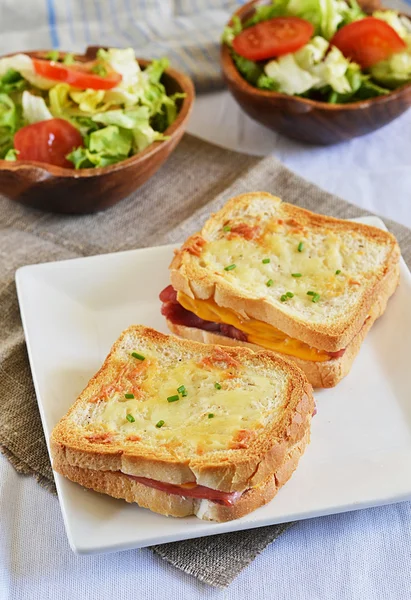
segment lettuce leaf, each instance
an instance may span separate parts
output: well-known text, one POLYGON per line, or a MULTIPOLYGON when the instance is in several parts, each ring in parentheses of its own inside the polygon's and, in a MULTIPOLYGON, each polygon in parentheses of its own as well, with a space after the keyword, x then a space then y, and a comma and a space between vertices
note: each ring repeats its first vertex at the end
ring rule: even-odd
POLYGON ((94 116, 92 120, 107 125, 116 126, 121 129, 130 130, 132 135, 134 151, 141 151, 154 141, 166 139, 162 133, 153 129, 149 121, 149 111, 147 106, 141 106, 133 109, 123 110, 115 110, 104 112, 94 116))
POLYGON ((27 124, 35 123, 53 118, 53 116, 47 106, 43 97, 32 94, 26 90, 22 93, 22 103, 23 117, 27 124))
POLYGON ((0 93, 10 94, 24 90, 27 86, 27 82, 21 75, 19 72, 11 68, 9 68, 0 79, 0 93))
POLYGON ((255 62, 247 59, 241 56, 233 51, 232 54, 233 59, 236 66, 241 75, 252 85, 256 85, 259 78, 264 72, 262 66, 255 62))
POLYGON ((21 117, 18 108, 12 99, 6 94, 0 92, 0 158, 4 158, 7 154, 9 150, 13 148, 13 137, 15 132, 17 131, 21 124, 21 117))
POLYGON ((309 90, 320 82, 319 77, 300 67, 297 62, 294 54, 287 54, 279 57, 277 60, 272 60, 265 65, 265 74, 278 84, 278 91, 291 95, 299 95, 304 93, 309 90))
POLYGON ((371 67, 370 72, 373 79, 378 83, 388 88, 393 89, 411 81, 411 52, 404 51, 404 52, 394 54, 386 60, 382 61, 371 67))
POLYGON ((129 131, 126 130, 113 125, 97 130, 90 134, 89 143, 89 149, 91 152, 100 153, 109 156, 115 156, 119 155, 126 156, 130 153, 132 145, 132 137, 129 131))
POLYGON ((133 138, 131 131, 113 125, 109 125, 90 134, 87 141, 87 146, 74 149, 71 153, 67 155, 67 159, 73 162, 75 168, 103 167, 126 159, 130 154, 132 148, 133 138))

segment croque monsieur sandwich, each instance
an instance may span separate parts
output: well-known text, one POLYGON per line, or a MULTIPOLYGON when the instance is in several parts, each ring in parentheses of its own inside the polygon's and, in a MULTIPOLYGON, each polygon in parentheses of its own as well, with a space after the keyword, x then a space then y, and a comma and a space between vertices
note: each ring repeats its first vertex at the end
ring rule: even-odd
POLYGON ((311 418, 314 410, 312 391, 303 373, 291 363, 263 350, 256 352, 246 348, 225 348, 181 340, 141 326, 132 326, 120 336, 100 370, 90 381, 73 406, 51 433, 51 451, 54 469, 71 480, 92 489, 139 505, 161 514, 182 517, 193 515, 205 520, 226 521, 240 517, 269 502, 294 471, 309 439, 311 418))
POLYGON ((242 195, 232 199, 206 222, 202 230, 189 238, 176 253, 170 266, 171 285, 161 292, 162 311, 171 332, 188 339, 212 343, 266 348, 291 359, 302 369, 313 387, 333 387, 348 373, 366 335, 376 319, 383 314, 388 300, 398 286, 400 249, 392 234, 373 227, 316 214, 286 203, 267 193, 257 192, 242 195))

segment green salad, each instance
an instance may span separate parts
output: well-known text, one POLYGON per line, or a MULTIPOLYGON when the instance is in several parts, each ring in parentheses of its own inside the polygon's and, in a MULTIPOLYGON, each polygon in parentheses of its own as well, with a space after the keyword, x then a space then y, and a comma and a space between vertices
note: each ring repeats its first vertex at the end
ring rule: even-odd
POLYGON ((356 0, 275 0, 270 4, 257 7, 252 17, 242 23, 235 15, 223 34, 223 42, 229 46, 232 57, 238 71, 247 82, 256 88, 332 103, 342 103, 353 102, 387 94, 394 89, 411 81, 411 20, 392 10, 377 10, 369 17, 361 9, 356 0))
POLYGON ((184 94, 168 95, 161 80, 168 63, 166 58, 152 61, 146 69, 140 69, 133 49, 99 49, 96 59, 87 63, 77 62, 72 54, 61 55, 55 50, 36 59, 24 54, 18 54, 0 59, 0 159, 13 160, 34 160, 77 169, 95 167, 103 167, 123 160, 143 150, 153 142, 167 139, 163 132, 175 121, 178 111, 178 101, 184 94))

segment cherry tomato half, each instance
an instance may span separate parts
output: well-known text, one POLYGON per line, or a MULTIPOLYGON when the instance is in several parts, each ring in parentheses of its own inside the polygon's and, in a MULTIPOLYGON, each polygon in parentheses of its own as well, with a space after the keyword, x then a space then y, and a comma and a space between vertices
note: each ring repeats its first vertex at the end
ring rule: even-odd
POLYGON ((296 51, 307 43, 314 33, 314 28, 312 24, 305 20, 297 17, 278 17, 257 24, 244 30, 233 39, 233 49, 240 55, 250 60, 257 61, 276 57, 296 51))
POLYGON ((105 90, 114 88, 121 82, 122 78, 121 74, 113 70, 110 71, 104 76, 93 73, 92 69, 98 65, 96 61, 85 63, 76 63, 72 65, 68 65, 43 59, 32 59, 35 71, 39 75, 53 80, 67 83, 74 87, 85 89, 105 90))
POLYGON ((370 67, 379 62, 388 58, 391 54, 402 51, 406 48, 406 44, 392 27, 382 20, 372 17, 368 17, 346 25, 336 32, 329 43, 340 49, 344 56, 351 59, 365 69, 370 67))
POLYGON ((14 137, 14 147, 18 152, 17 159, 41 162, 68 168, 73 168, 73 164, 66 159, 66 155, 76 148, 84 145, 82 137, 79 131, 70 123, 63 119, 55 118, 28 125, 17 131, 14 137))

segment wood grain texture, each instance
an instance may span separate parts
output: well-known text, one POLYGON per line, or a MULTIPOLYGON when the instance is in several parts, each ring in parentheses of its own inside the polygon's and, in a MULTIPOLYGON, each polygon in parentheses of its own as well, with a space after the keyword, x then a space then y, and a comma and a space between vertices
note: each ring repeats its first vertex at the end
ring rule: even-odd
MULTIPOLYGON (((363 101, 344 104, 332 104, 288 95, 276 92, 261 90, 250 85, 239 73, 231 57, 229 49, 224 43, 221 48, 221 62, 224 78, 231 93, 242 108, 249 116, 267 127, 288 137, 312 144, 330 145, 342 142, 374 131, 389 123, 407 110, 411 104, 411 84, 407 84, 386 95, 363 101)), ((242 6, 235 13, 243 21, 251 16, 257 2, 254 0, 242 6)))
MULTIPOLYGON (((159 169, 179 142, 185 130, 195 96, 194 87, 189 77, 169 67, 165 72, 162 79, 168 94, 184 92, 187 96, 180 101, 179 112, 176 120, 164 133, 169 136, 167 140, 153 143, 143 151, 126 160, 106 167, 75 170, 29 161, 21 161, 11 162, 0 159, 0 192, 10 199, 34 208, 57 213, 84 214, 96 212, 110 207, 137 190, 159 169)), ((94 58, 99 47, 89 47, 84 55, 77 55, 76 60, 90 60, 94 58)), ((139 64, 144 68, 150 64, 149 60, 137 59, 139 64)), ((44 55, 44 51, 26 52, 31 56, 44 55)))

